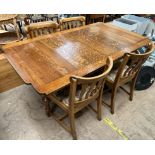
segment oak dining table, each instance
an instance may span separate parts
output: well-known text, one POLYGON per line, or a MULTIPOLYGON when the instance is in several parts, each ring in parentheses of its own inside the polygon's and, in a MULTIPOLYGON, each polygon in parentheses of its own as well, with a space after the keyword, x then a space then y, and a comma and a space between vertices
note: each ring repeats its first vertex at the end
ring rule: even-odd
POLYGON ((20 39, 20 36, 17 24, 17 20, 18 16, 17 14, 0 14, 0 28, 4 29, 3 28, 2 25, 4 25, 5 30, 6 28, 5 24, 9 25, 7 24, 13 24, 14 26, 15 31, 17 35, 17 39, 21 40, 20 39))
POLYGON ((24 81, 24 82, 33 86, 38 93, 45 94, 47 95, 60 89, 64 87, 70 83, 69 79, 71 75, 84 76, 98 69, 106 64, 106 60, 108 56, 112 56, 114 61, 123 56, 124 52, 131 52, 143 46, 147 45, 150 41, 149 39, 133 32, 128 31, 110 24, 103 23, 99 22, 99 23, 92 24, 68 30, 58 32, 48 35, 38 37, 33 39, 29 39, 19 42, 3 46, 3 49, 5 56, 16 71, 24 81))

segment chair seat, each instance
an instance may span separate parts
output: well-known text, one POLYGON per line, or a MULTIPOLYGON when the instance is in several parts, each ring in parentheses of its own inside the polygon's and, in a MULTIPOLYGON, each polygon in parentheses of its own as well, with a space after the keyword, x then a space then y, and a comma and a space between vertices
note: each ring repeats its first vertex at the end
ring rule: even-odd
MULTIPOLYGON (((68 107, 69 105, 69 94, 68 96, 69 92, 65 93, 64 91, 69 91, 65 89, 66 90, 60 91, 62 92, 57 92, 54 96, 55 98, 63 103, 68 107)), ((79 101, 80 96, 81 92, 81 89, 77 90, 75 98, 75 101, 79 101)), ((81 100, 84 100, 89 89, 89 87, 87 87, 87 89, 85 93, 83 95, 81 100)), ((95 90, 95 85, 94 88, 95 90)))

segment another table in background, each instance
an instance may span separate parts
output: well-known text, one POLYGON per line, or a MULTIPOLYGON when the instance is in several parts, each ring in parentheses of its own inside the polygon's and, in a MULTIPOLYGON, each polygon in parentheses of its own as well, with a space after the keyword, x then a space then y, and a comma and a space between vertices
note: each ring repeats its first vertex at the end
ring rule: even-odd
MULTIPOLYGON (((0 30, 0 93, 1 93, 8 90, 18 86, 24 83, 23 82, 23 81, 19 76, 14 69, 10 64, 6 58, 2 50, 1 51, 1 47, 7 44, 12 43, 20 40, 17 39, 17 34, 14 32, 9 32, 4 30, 0 30)), ((20 34, 20 36, 22 40, 22 36, 20 34)))
POLYGON ((4 29, 7 30, 6 25, 13 24, 14 26, 15 32, 16 30, 17 38, 20 39, 20 36, 17 24, 17 16, 19 15, 15 14, 0 14, 0 27, 2 30, 4 25, 4 29))

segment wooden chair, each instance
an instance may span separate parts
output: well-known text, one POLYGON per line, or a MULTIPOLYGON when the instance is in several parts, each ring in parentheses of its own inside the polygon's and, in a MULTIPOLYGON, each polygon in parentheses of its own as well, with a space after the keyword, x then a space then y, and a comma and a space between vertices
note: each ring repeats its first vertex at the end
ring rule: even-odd
POLYGON ((153 43, 150 43, 148 46, 147 51, 143 54, 129 53, 125 53, 121 62, 117 70, 112 70, 110 74, 107 77, 106 81, 106 85, 112 90, 111 99, 111 103, 110 105, 106 103, 103 100, 103 102, 111 108, 111 113, 114 114, 115 101, 116 95, 117 90, 119 87, 129 95, 129 100, 132 101, 133 99, 133 93, 135 85, 135 84, 137 77, 142 65, 146 60, 152 52, 154 48, 153 47, 153 43), (130 82, 130 90, 129 92, 124 88, 121 86, 127 83, 130 82))
POLYGON ((46 21, 46 18, 42 15, 44 14, 25 14, 25 16, 24 21, 25 25, 30 25, 32 23, 36 23, 46 21))
MULTIPOLYGON (((59 95, 59 93, 54 93, 47 96, 46 101, 46 105, 47 103, 47 98, 50 100, 56 105, 62 109, 65 113, 66 114, 60 117, 54 115, 56 115, 53 109, 56 106, 53 106, 52 110, 49 112, 48 110, 48 116, 53 115, 56 121, 65 129, 72 135, 73 139, 77 139, 77 137, 75 129, 75 114, 80 111, 84 108, 89 105, 97 114, 98 121, 99 120, 101 120, 101 115, 102 95, 104 93, 102 93, 104 85, 105 79, 107 75, 110 71, 112 67, 113 63, 112 58, 110 57, 108 57, 107 62, 107 67, 106 67, 104 72, 101 74, 94 77, 87 77, 71 76, 70 79, 70 84, 69 95, 66 97, 59 95), (93 101, 97 101, 97 110, 96 110, 89 104, 93 102, 93 101), (65 124, 63 120, 68 117, 69 116, 70 127, 65 124)), ((65 92, 67 91, 65 90, 64 90, 65 92)))
POLYGON ((61 30, 65 30, 78 27, 86 25, 85 24, 85 17, 83 16, 79 16, 77 17, 73 17, 60 19, 60 28, 61 30))
POLYGON ((57 21, 58 24, 59 22, 58 18, 59 20, 58 14, 44 14, 41 16, 45 17, 45 18, 47 21, 52 20, 53 21, 57 21))
POLYGON ((100 22, 104 22, 106 17, 106 14, 90 14, 89 21, 89 25, 91 23, 100 22))
POLYGON ((26 26, 25 29, 27 36, 27 38, 32 38, 37 37, 41 35, 49 34, 57 31, 59 26, 58 25, 56 22, 50 21, 45 21, 47 22, 43 22, 33 23, 31 24, 26 26))

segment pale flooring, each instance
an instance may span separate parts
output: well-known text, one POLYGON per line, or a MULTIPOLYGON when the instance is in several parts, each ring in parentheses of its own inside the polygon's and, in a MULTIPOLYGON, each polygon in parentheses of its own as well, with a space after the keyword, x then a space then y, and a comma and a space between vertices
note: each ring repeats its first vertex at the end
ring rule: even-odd
MULTIPOLYGON (((76 127, 77 131, 78 139, 95 139, 112 140, 120 140, 124 138, 118 134, 118 133, 105 123, 104 119, 107 118, 111 120, 115 124, 117 128, 114 129, 121 129, 128 138, 132 140, 136 139, 155 139, 155 84, 152 87, 144 91, 135 91, 134 96, 133 102, 130 102, 126 93, 121 90, 118 91, 116 101, 116 107, 115 114, 112 116, 108 108, 108 107, 103 106, 103 117, 102 121, 98 121, 94 112, 88 109, 85 110, 76 120, 76 127)), ((45 114, 43 106, 41 102, 41 98, 31 86, 27 85, 23 85, 16 88, 0 94, 0 139, 28 140, 37 139, 47 140, 61 139, 59 140, 68 139, 72 139, 71 135, 62 128, 52 117, 48 118, 45 114)), ((105 95, 105 99, 109 101, 110 93, 105 95)))

